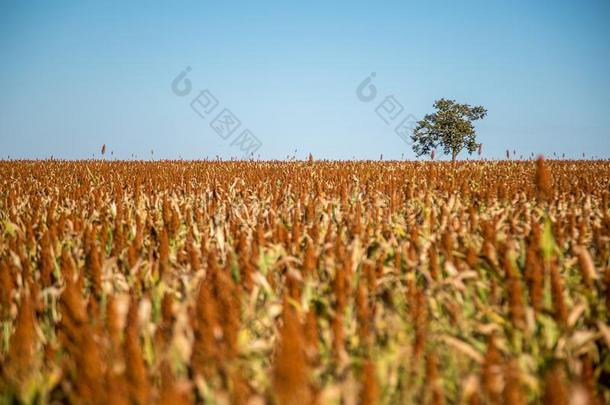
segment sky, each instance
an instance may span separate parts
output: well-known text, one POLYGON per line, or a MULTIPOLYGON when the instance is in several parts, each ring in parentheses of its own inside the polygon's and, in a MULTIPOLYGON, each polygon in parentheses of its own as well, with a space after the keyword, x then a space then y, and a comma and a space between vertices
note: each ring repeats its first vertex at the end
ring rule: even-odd
POLYGON ((310 154, 319 159, 415 159, 410 143, 400 136, 427 113, 432 113, 435 99, 446 98, 487 108, 489 116, 475 125, 485 159, 504 158, 507 149, 516 152, 515 157, 535 155, 610 158, 610 3, 606 1, 333 1, 286 2, 282 1, 114 2, 64 1, 28 2, 0 0, 0 158, 54 158, 81 159, 100 157, 102 144, 106 144, 106 159, 211 159, 215 158, 304 159, 310 154))

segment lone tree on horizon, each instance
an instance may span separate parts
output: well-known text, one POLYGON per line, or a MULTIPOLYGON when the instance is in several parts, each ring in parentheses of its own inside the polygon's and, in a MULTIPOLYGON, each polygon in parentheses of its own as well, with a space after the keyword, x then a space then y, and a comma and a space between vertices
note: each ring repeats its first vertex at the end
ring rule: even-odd
POLYGON ((479 149, 480 145, 476 140, 476 135, 473 122, 483 118, 487 115, 487 110, 481 106, 472 107, 467 104, 460 104, 455 101, 442 98, 434 102, 435 113, 426 115, 423 119, 418 122, 411 138, 413 142, 413 149, 417 156, 432 154, 437 147, 441 146, 444 153, 452 156, 452 161, 456 160, 457 155, 465 148, 471 154, 479 149))

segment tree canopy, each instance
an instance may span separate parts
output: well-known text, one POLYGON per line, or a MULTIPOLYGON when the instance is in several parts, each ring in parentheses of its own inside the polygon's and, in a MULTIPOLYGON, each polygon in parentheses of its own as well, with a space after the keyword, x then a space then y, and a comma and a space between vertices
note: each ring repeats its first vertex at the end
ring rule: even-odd
POLYGON ((413 142, 413 149, 417 156, 432 154, 437 147, 442 147, 445 154, 452 156, 453 162, 457 156, 464 147, 470 154, 478 150, 480 145, 477 141, 473 121, 484 118, 487 114, 487 110, 481 106, 472 107, 467 104, 460 104, 455 101, 442 98, 434 102, 435 112, 426 116, 418 122, 411 138, 413 142))

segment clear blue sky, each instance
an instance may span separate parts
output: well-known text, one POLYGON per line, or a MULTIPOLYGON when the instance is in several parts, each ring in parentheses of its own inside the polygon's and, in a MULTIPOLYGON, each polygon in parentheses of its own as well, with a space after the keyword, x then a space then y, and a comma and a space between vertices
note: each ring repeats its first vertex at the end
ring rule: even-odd
POLYGON ((42 158, 46 157, 83 158, 99 155, 102 143, 119 158, 149 158, 153 148, 155 158, 198 158, 239 156, 239 148, 231 144, 243 129, 249 129, 263 144, 256 154, 266 158, 306 157, 310 151, 317 158, 339 159, 413 158, 413 152, 375 112, 377 105, 390 94, 405 107, 398 119, 411 114, 419 118, 431 111, 434 100, 443 97, 487 107, 490 115, 476 126, 487 158, 504 157, 507 147, 519 154, 542 153, 610 157, 610 6, 608 1, 484 1, 343 1, 174 2, 64 2, 0 1, 0 157, 42 158), (222 108, 230 108, 242 125, 225 141, 209 125, 222 108), (189 104, 205 88, 218 99, 218 106, 205 119, 198 116, 189 104), (183 98, 172 92, 172 80, 189 65, 192 92, 183 98), (373 71, 377 98, 367 104, 356 97, 356 88, 373 71))

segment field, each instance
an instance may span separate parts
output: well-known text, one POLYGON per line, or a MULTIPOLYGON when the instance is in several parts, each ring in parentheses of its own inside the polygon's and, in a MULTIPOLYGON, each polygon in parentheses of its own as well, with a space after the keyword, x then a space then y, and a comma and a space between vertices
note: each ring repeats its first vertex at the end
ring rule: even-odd
POLYGON ((208 162, 2 161, 0 170, 0 402, 55 403, 376 404, 507 403, 610 404, 610 218, 609 205, 610 161, 400 162, 330 162, 309 160, 286 162, 208 162))

